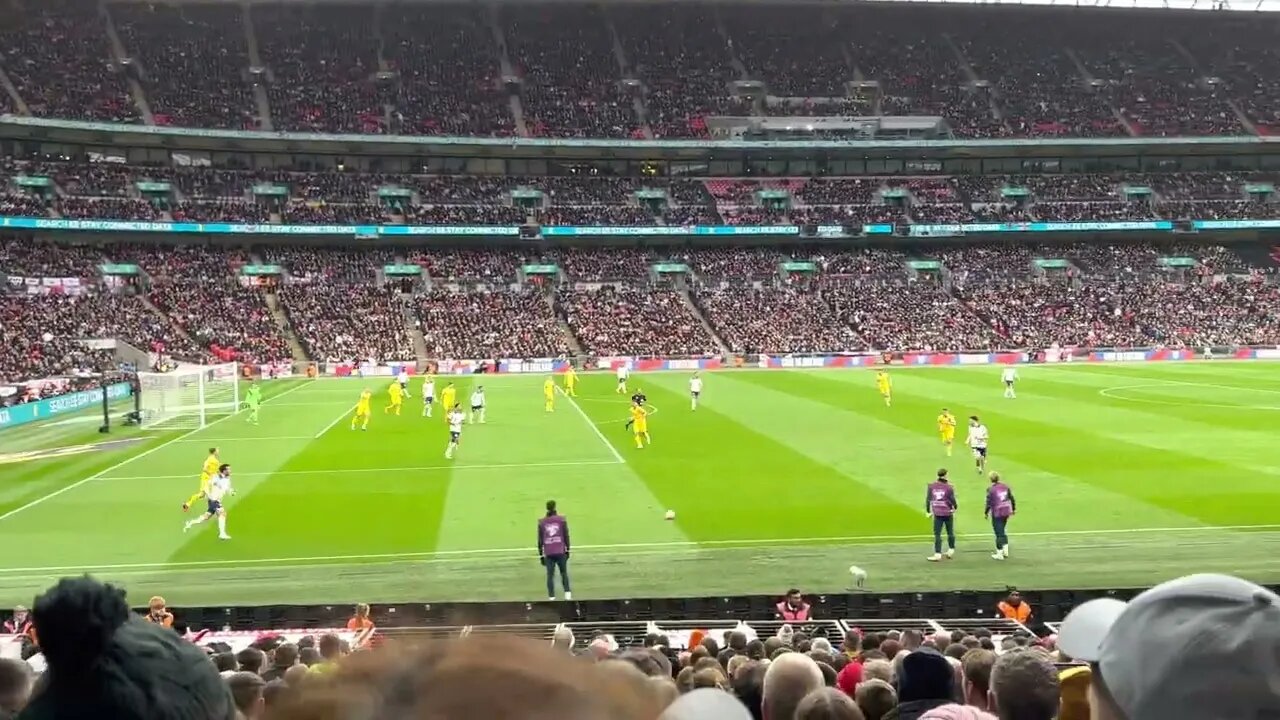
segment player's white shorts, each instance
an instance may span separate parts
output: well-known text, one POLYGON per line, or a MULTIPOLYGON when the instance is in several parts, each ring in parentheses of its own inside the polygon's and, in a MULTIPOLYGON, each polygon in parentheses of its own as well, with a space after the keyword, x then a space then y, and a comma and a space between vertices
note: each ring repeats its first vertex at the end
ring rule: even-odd
POLYGON ((987 449, 984 445, 983 447, 972 447, 973 456, 976 458, 986 458, 987 454, 987 449))

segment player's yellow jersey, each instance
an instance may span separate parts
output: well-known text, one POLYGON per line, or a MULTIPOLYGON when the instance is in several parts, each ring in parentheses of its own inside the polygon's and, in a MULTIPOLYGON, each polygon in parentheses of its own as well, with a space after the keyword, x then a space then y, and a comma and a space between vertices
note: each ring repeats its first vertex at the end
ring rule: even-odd
POLYGON ((216 455, 210 454, 203 463, 200 475, 200 487, 201 491, 206 490, 209 483, 217 472, 220 462, 216 455))
POLYGON ((572 367, 568 367, 566 371, 565 376, 565 384, 571 386, 577 383, 577 377, 576 373, 572 367))
POLYGON ((360 396, 357 405, 357 413, 365 412, 369 411, 372 396, 372 392, 368 390, 363 390, 360 396))
POLYGON ((550 398, 554 397, 555 391, 555 385, 552 379, 548 378, 549 379, 545 380, 543 388, 545 397, 550 398))
POLYGON ((441 399, 443 406, 447 409, 451 409, 455 403, 456 399, 456 389, 451 386, 447 386, 442 390, 441 399))
POLYGON ((882 393, 887 393, 891 388, 891 381, 889 375, 883 372, 877 373, 876 382, 878 390, 882 393))
POLYGON ((938 431, 944 436, 949 436, 954 435, 956 428, 956 417, 950 413, 943 413, 938 416, 937 421, 938 431))
POLYGON ((633 428, 634 432, 639 433, 647 432, 647 412, 645 408, 637 405, 633 405, 630 410, 630 415, 633 422, 633 428))
POLYGON ((393 381, 388 388, 392 401, 396 402, 400 401, 403 395, 403 389, 398 382, 393 381))

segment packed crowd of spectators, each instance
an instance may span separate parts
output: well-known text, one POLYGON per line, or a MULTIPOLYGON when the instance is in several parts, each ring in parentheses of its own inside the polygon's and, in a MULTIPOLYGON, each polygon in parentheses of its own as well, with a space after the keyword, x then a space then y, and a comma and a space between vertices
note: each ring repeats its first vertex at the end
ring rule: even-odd
POLYGON ((41 239, 26 237, 0 237, 0 274, 33 277, 66 277, 89 278, 95 276, 104 257, 96 247, 78 245, 58 244, 41 239))
POLYGON ((722 15, 712 6, 573 8, 507 6, 494 16, 478 8, 345 5, 293 8, 265 6, 250 11, 264 67, 252 72, 241 7, 109 6, 126 50, 140 60, 136 72, 113 59, 104 18, 93 8, 63 0, 25 9, 0 31, 3 66, 35 116, 137 122, 139 113, 128 89, 127 73, 137 72, 158 123, 230 128, 259 127, 253 83, 266 83, 275 128, 283 130, 500 136, 516 134, 510 94, 518 94, 529 134, 560 137, 643 137, 646 124, 655 137, 708 137, 708 118, 719 115, 924 115, 942 117, 957 137, 1270 134, 1280 125, 1274 101, 1280 88, 1272 72, 1280 63, 1266 30, 1225 14, 1209 17, 1116 10, 1033 13, 1020 8, 757 6, 722 15), (767 97, 754 101, 734 82, 758 81, 767 97), (1160 29, 1135 38, 1127 29, 1134 23, 1160 29), (500 77, 504 54, 518 82, 500 77))
POLYGON ((227 277, 223 279, 190 276, 152 284, 150 300, 183 328, 192 339, 222 356, 248 363, 267 363, 292 359, 292 354, 281 330, 272 316, 261 293, 240 283, 239 278, 227 277))
POLYGON ((139 114, 130 95, 124 70, 113 61, 107 36, 96 6, 72 0, 52 0, 9 11, 0 25, 0 63, 32 114, 38 117, 66 118, 130 123, 139 121, 139 114))
POLYGON ((435 279, 481 281, 508 284, 514 281, 525 259, 520 252, 495 248, 490 250, 443 249, 426 251, 422 250, 410 252, 407 256, 408 261, 421 266, 426 274, 435 279))
POLYGON ((563 271, 574 281, 595 282, 614 280, 641 280, 647 276, 650 270, 650 260, 643 251, 635 249, 591 249, 567 248, 558 252, 556 256, 563 271))
POLYGON ((289 276, 291 282, 312 285, 372 285, 382 267, 395 261, 395 253, 386 249, 360 249, 266 246, 258 251, 266 262, 282 266, 289 276))
POLYGON ((284 283, 278 296, 299 341, 312 359, 345 362, 373 359, 380 362, 413 359, 415 354, 400 305, 390 290, 369 285, 339 284, 322 281, 309 284, 284 283))
POLYGON ((145 352, 161 352, 168 356, 189 360, 199 359, 200 352, 164 318, 148 309, 136 298, 129 295, 104 292, 92 292, 75 295, 52 295, 0 294, 0 383, 4 384, 20 380, 103 371, 114 366, 114 353, 109 350, 88 350, 78 341, 86 339, 115 339, 122 340, 145 352))
POLYGON ((630 355, 657 356, 699 356, 717 352, 716 343, 678 291, 623 284, 589 288, 562 288, 557 298, 557 307, 564 317, 568 327, 588 353, 599 356, 630 355))
POLYGON ((532 136, 626 138, 639 135, 635 104, 621 82, 622 78, 603 10, 594 6, 525 6, 516 4, 503 6, 501 14, 507 46, 517 73, 521 76, 520 93, 527 128, 532 136))
POLYGON ((498 52, 488 25, 488 14, 482 7, 454 6, 441 13, 440 8, 406 4, 384 6, 382 17, 383 50, 389 65, 398 75, 392 128, 404 134, 485 136, 510 136, 516 133, 507 93, 500 76, 498 52))
POLYGON ((150 201, 138 198, 90 198, 67 196, 59 199, 56 205, 58 212, 64 217, 74 219, 106 219, 157 220, 161 217, 159 209, 150 201))
POLYGON ((997 347, 1000 343, 998 336, 982 318, 966 309, 962 303, 942 285, 927 278, 909 281, 857 283, 846 280, 835 280, 823 283, 818 291, 840 321, 852 328, 872 348, 886 350, 956 351, 968 349, 997 347))
POLYGON ((377 81, 379 42, 374 26, 375 14, 372 8, 362 5, 346 6, 325 4, 313 6, 262 5, 251 9, 263 60, 271 74, 267 88, 275 130, 381 134, 387 131, 387 110, 392 100, 391 88, 377 81))
POLYGON ((550 358, 567 355, 569 348, 547 298, 536 291, 493 290, 477 292, 452 292, 448 290, 434 290, 419 297, 417 312, 428 353, 431 357, 461 359, 534 358, 550 358))
MULTIPOLYGON (((176 5, 120 3, 110 5, 110 12, 127 50, 141 61, 143 82, 156 124, 237 129, 257 129, 258 119, 248 75, 249 65, 240 7, 223 5, 176 5)), ((105 29, 97 32, 105 38, 105 29)))
POLYGON ((722 285, 717 287, 700 290, 696 297, 699 308, 731 351, 737 353, 808 353, 841 352, 865 349, 865 344, 852 329, 843 323, 834 310, 820 295, 798 287, 773 287, 757 288, 722 285))

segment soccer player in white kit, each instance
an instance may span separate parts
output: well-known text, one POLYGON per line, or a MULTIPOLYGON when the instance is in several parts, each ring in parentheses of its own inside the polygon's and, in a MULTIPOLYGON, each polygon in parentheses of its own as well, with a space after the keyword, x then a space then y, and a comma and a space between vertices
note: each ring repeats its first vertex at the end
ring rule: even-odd
POLYGON ((465 417, 460 407, 456 404, 449 411, 447 415, 447 420, 449 425, 450 439, 445 454, 446 459, 452 459, 455 451, 459 444, 460 437, 465 417))
POLYGON ((696 411, 702 389, 702 380, 698 373, 695 372, 689 381, 689 386, 691 402, 691 410, 696 411))
POLYGON ((405 395, 409 396, 409 376, 406 370, 402 366, 397 376, 397 381, 405 395))
POLYGON ((422 391, 423 403, 424 403, 422 415, 425 417, 432 417, 432 411, 435 395, 435 383, 434 378, 428 377, 424 382, 422 391))
POLYGON ((966 445, 971 449, 975 462, 976 469, 979 474, 985 471, 988 448, 989 431, 979 420, 978 416, 974 415, 970 419, 966 440, 966 445))
POLYGON ((1004 398, 1017 398, 1014 386, 1018 378, 1017 372, 1015 368, 1008 366, 1003 369, 1001 377, 1004 387, 1004 398))
POLYGON ((188 521, 184 524, 183 533, 187 532, 193 527, 206 521, 211 518, 216 516, 220 540, 231 540, 226 531, 226 510, 222 503, 226 496, 235 494, 231 484, 229 464, 220 465, 217 475, 212 478, 206 491, 207 507, 206 512, 197 518, 188 521))
POLYGON ((629 372, 625 364, 618 366, 616 372, 617 386, 614 392, 624 394, 627 392, 627 380, 629 376, 629 372))
POLYGON ((485 400, 484 391, 482 386, 477 386, 470 397, 470 412, 469 423, 474 425, 478 416, 480 424, 485 424, 485 400))

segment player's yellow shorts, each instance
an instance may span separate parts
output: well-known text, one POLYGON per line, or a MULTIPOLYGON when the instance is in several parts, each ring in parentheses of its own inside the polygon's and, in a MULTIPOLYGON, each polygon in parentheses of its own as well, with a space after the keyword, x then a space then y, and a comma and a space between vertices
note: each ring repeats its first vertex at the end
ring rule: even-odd
POLYGON ((947 443, 951 443, 954 441, 955 433, 953 432, 940 432, 942 442, 947 443))
POLYGON ((881 387, 880 386, 879 391, 881 395, 889 395, 891 391, 891 389, 887 387, 881 387))
POLYGON ((633 429, 636 434, 642 434, 647 433, 647 423, 643 422, 637 422, 633 424, 633 429))
POLYGON ((366 416, 370 414, 370 407, 365 405, 357 406, 354 413, 356 417, 366 416))

